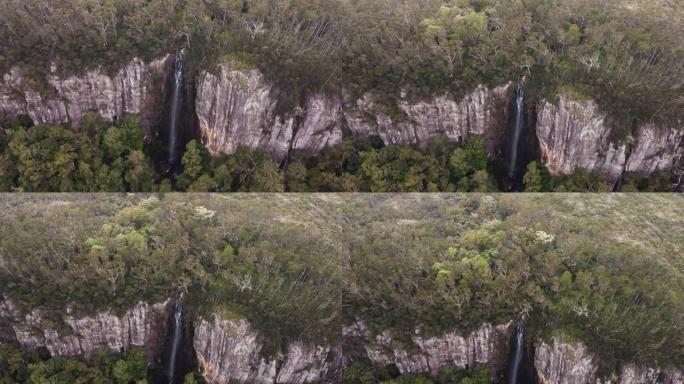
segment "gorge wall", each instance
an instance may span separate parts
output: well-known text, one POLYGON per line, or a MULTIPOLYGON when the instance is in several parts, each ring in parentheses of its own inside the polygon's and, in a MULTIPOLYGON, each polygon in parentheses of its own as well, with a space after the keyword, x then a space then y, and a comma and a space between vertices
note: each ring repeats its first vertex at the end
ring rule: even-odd
MULTIPOLYGON (((437 374, 441 367, 449 366, 464 367, 482 364, 487 366, 494 378, 502 378, 510 358, 509 351, 512 347, 511 336, 516 327, 513 322, 496 326, 486 324, 465 336, 455 332, 448 332, 437 336, 425 337, 419 328, 411 337, 412 346, 407 346, 396 338, 388 331, 372 334, 361 320, 343 329, 344 357, 345 365, 349 365, 355 359, 367 359, 378 366, 395 365, 402 374, 422 373, 437 374)), ((563 343, 560 337, 555 337, 548 343, 537 338, 533 344, 532 369, 536 371, 537 381, 541 384, 684 384, 684 371, 680 368, 671 369, 646 367, 633 364, 625 364, 616 372, 605 377, 600 373, 601 361, 590 353, 587 347, 580 342, 570 343, 563 343)))
MULTIPOLYGON (((121 315, 116 314, 111 311, 100 312, 93 316, 76 317, 71 308, 67 308, 62 319, 63 325, 58 327, 44 317, 43 311, 35 309, 25 313, 8 299, 0 303, 0 319, 9 323, 15 340, 24 348, 31 349, 45 346, 52 356, 74 356, 79 355, 90 356, 96 348, 105 347, 118 352, 134 347, 144 347, 149 359, 156 355, 165 336, 165 327, 160 325, 159 319, 164 317, 167 311, 167 305, 169 301, 152 304, 141 302, 121 315)), ((11 335, 3 335, 3 339, 12 339, 11 335)))
MULTIPOLYGON (((45 347, 52 356, 82 356, 89 358, 97 348, 106 348, 119 353, 134 347, 144 347, 149 362, 157 361, 162 354, 169 330, 166 321, 174 306, 171 299, 155 304, 141 302, 122 314, 116 314, 108 310, 89 316, 78 317, 70 307, 66 309, 61 319, 63 324, 55 325, 54 319, 46 319, 40 308, 24 312, 10 300, 0 301, 0 342, 15 342, 27 350, 45 347)), ((208 383, 226 383, 232 380, 243 382, 270 384, 281 383, 295 384, 314 383, 341 377, 341 351, 338 346, 308 345, 299 341, 291 342, 283 355, 267 358, 262 355, 263 341, 244 319, 223 319, 216 314, 210 322, 199 317, 194 320, 194 334, 192 338, 198 366, 208 383)))
MULTIPOLYGON (((194 333, 192 342, 199 370, 210 384, 226 383, 231 381, 270 384, 282 383, 297 384, 327 382, 340 382, 344 368, 359 360, 367 360, 380 367, 395 365, 402 374, 423 373, 436 374, 441 367, 454 366, 463 368, 479 364, 487 365, 494 378, 501 378, 508 363, 512 332, 516 329, 513 322, 496 326, 485 324, 466 335, 456 331, 429 336, 417 328, 408 341, 395 336, 391 331, 371 332, 362 320, 341 328, 341 343, 334 345, 315 345, 291 340, 282 352, 269 357, 264 354, 263 340, 246 319, 228 318, 215 314, 209 319, 196 317, 193 322, 194 333)), ((44 317, 41 310, 22 311, 10 300, 4 299, 0 304, 0 342, 16 341, 26 350, 45 346, 52 356, 90 356, 97 347, 104 347, 118 352, 134 347, 144 347, 151 362, 160 355, 168 329, 164 324, 172 310, 171 300, 153 304, 141 302, 119 315, 108 310, 89 316, 77 317, 73 308, 67 308, 59 326, 44 317)), ((580 342, 564 342, 561 337, 555 337, 548 341, 535 339, 533 363, 539 382, 545 384, 684 384, 684 369, 651 368, 627 363, 615 373, 606 376, 600 373, 601 362, 580 342)))
POLYGON ((277 159, 281 160, 286 157, 291 144, 295 119, 291 116, 277 116, 276 111, 279 92, 266 82, 262 74, 256 70, 243 71, 231 69, 228 64, 220 65, 216 74, 205 72, 201 74, 197 84, 197 96, 195 104, 201 141, 213 156, 221 153, 232 154, 241 146, 266 149, 277 159))
POLYGON ((263 343, 259 336, 245 319, 225 319, 218 315, 214 315, 212 320, 198 319, 195 329, 194 343, 199 369, 209 383, 225 383, 234 380, 241 382, 251 382, 259 384, 280 383, 303 384, 329 381, 340 376, 341 364, 341 351, 337 346, 308 345, 298 341, 290 342, 282 356, 265 358, 262 353, 263 343))
POLYGON ((426 144, 429 138, 442 133, 457 142, 473 135, 488 136, 492 149, 500 135, 496 132, 505 120, 508 85, 492 89, 480 87, 457 102, 451 95, 443 95, 427 101, 411 102, 402 94, 396 111, 388 112, 380 94, 368 93, 358 100, 338 95, 321 93, 307 95, 300 109, 278 113, 280 92, 270 85, 259 71, 234 69, 230 64, 221 64, 215 73, 203 72, 198 79, 196 105, 200 136, 205 147, 213 154, 231 154, 240 146, 266 149, 278 160, 283 160, 291 149, 305 150, 315 154, 340 142, 345 134, 360 138, 377 135, 387 144, 426 144))
POLYGON ((599 171, 604 174, 609 182, 614 185, 620 179, 624 172, 632 172, 647 176, 657 171, 669 171, 680 165, 684 152, 684 131, 681 127, 664 127, 653 124, 642 124, 636 127, 632 135, 619 141, 613 136, 617 123, 612 121, 608 115, 600 111, 597 104, 592 100, 577 101, 566 95, 560 95, 556 103, 542 101, 538 107, 536 131, 544 164, 552 174, 569 174, 580 168, 599 171))
MULTIPOLYGON (((388 103, 386 95, 369 92, 356 99, 342 91, 339 95, 319 93, 306 96, 300 109, 278 114, 279 91, 273 88, 258 70, 232 69, 231 64, 222 64, 215 75, 204 71, 199 80, 196 107, 203 144, 214 154, 231 154, 240 146, 266 149, 278 160, 283 160, 291 149, 301 149, 315 154, 340 142, 345 135, 361 138, 377 135, 386 144, 426 144, 429 138, 441 134, 457 142, 474 135, 485 137, 490 157, 500 156, 502 142, 507 138, 508 102, 512 95, 511 83, 491 89, 480 86, 459 100, 448 94, 421 101, 410 100, 404 93, 388 103)), ((668 171, 681 167, 684 154, 684 130, 682 126, 663 127, 651 123, 637 125, 630 136, 621 140, 615 137, 615 123, 591 100, 576 101, 567 95, 560 95, 557 102, 540 101, 536 107, 536 134, 543 163, 553 175, 570 174, 580 168, 601 172, 611 185, 615 185, 626 171, 648 176, 657 171, 668 171)))
MULTIPOLYGON (((299 107, 293 108, 280 105, 283 93, 271 84, 260 71, 225 62, 212 71, 201 71, 195 81, 194 101, 190 100, 196 116, 197 134, 211 154, 232 154, 240 146, 265 149, 278 161, 285 159, 292 150, 303 150, 314 154, 339 143, 345 135, 360 138, 376 135, 386 144, 426 144, 430 137, 442 134, 456 142, 473 135, 485 136, 490 157, 499 158, 509 136, 508 106, 514 91, 511 83, 494 88, 479 87, 460 98, 446 94, 423 100, 413 100, 403 93, 394 96, 368 92, 357 98, 342 90, 336 93, 312 93, 303 96, 299 107)), ((602 172, 611 185, 616 185, 626 171, 647 176, 657 171, 675 170, 684 167, 684 128, 680 122, 667 127, 650 124, 627 127, 628 137, 616 138, 616 123, 591 100, 575 100, 567 95, 560 95, 557 101, 529 101, 527 109, 536 113, 536 135, 542 160, 552 175, 569 174, 580 168, 602 172)), ((165 117, 165 80, 173 70, 172 60, 165 56, 147 64, 136 58, 111 77, 100 68, 76 76, 62 76, 55 67, 47 76, 49 90, 41 89, 22 68, 14 68, 0 81, 0 118, 27 114, 36 123, 69 123, 76 130, 85 112, 96 112, 111 120, 128 113, 140 114, 148 142, 158 136, 154 130, 165 117)))
POLYGON ((96 68, 79 75, 63 75, 54 64, 45 78, 46 83, 37 82, 25 68, 14 67, 3 76, 0 86, 0 117, 12 117, 20 115, 28 115, 35 124, 68 124, 77 131, 85 113, 94 112, 111 121, 129 114, 141 115, 141 122, 149 141, 153 136, 153 130, 162 118, 165 108, 165 79, 174 66, 168 55, 147 63, 136 57, 112 76, 102 68, 96 68))
POLYGON ((586 346, 580 342, 567 343, 562 341, 560 337, 554 337, 549 343, 539 340, 536 344, 534 362, 541 384, 570 384, 589 383, 612 384, 684 384, 684 371, 676 369, 668 369, 641 367, 630 364, 624 365, 618 372, 607 377, 600 377, 598 373, 600 362, 590 354, 586 346))
POLYGON ((403 345, 388 330, 374 336, 361 320, 353 324, 343 328, 343 338, 346 349, 352 352, 350 357, 345 355, 345 359, 366 358, 378 366, 395 365, 402 374, 423 373, 437 374, 440 368, 447 366, 454 366, 463 368, 479 364, 487 365, 493 375, 503 371, 506 364, 511 333, 515 327, 511 327, 512 323, 496 326, 486 324, 468 335, 461 335, 458 331, 450 332, 437 336, 426 336, 420 329, 416 329, 415 334, 411 335, 412 346, 403 345))

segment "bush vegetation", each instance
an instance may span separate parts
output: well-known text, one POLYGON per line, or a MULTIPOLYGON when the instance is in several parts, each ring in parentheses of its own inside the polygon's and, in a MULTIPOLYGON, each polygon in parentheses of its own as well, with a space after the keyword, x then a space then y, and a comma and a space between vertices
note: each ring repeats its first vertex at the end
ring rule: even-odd
POLYGON ((430 195, 388 202, 378 197, 372 209, 348 220, 359 230, 347 231, 352 249, 349 294, 342 296, 349 311, 343 313, 345 323, 363 319, 376 333, 388 329, 409 348, 416 326, 423 328, 429 337, 454 328, 466 335, 484 323, 503 324, 512 319, 524 319, 529 336, 571 335, 587 344, 611 370, 626 360, 653 366, 682 366, 684 356, 678 354, 684 335, 682 312, 684 296, 674 292, 681 290, 683 265, 682 233, 674 234, 667 228, 681 220, 674 211, 667 214, 657 207, 667 201, 679 213, 682 203, 681 196, 583 195, 551 195, 442 197, 430 195))
POLYGON ((534 95, 554 96, 560 89, 570 89, 579 94, 589 93, 607 111, 626 123, 635 119, 669 121, 680 119, 683 105, 681 82, 684 63, 684 42, 681 30, 683 7, 675 1, 624 0, 421 0, 417 1, 335 0, 203 0, 199 1, 169 0, 139 1, 72 0, 56 2, 45 0, 7 0, 0 4, 0 70, 17 64, 32 67, 39 77, 53 62, 73 73, 99 64, 115 69, 134 56, 147 58, 186 47, 193 68, 212 68, 217 63, 233 57, 260 67, 281 89, 289 92, 289 101, 296 104, 302 91, 344 87, 356 93, 375 88, 391 97, 401 88, 416 96, 449 90, 458 95, 479 84, 498 84, 528 75, 534 95))
MULTIPOLYGON (((402 90, 413 99, 447 91, 458 97, 480 84, 496 85, 526 77, 528 100, 550 99, 562 91, 580 98, 591 97, 615 120, 614 139, 628 139, 637 123, 652 122, 678 127, 683 117, 684 36, 681 32, 683 8, 678 2, 641 0, 421 0, 417 1, 389 0, 200 0, 109 1, 95 0, 6 0, 0 6, 0 73, 18 64, 30 69, 28 83, 45 84, 45 74, 54 63, 62 72, 79 73, 100 64, 114 72, 133 57, 150 58, 184 49, 188 71, 213 70, 219 62, 233 61, 259 68, 282 92, 282 108, 296 108, 304 93, 330 90, 358 95, 370 90, 382 95, 389 109, 402 90)), ((461 157, 467 168, 453 164, 456 150, 443 143, 424 151, 411 147, 378 146, 373 140, 363 143, 348 141, 316 160, 300 155, 280 168, 264 152, 242 149, 235 155, 211 160, 199 145, 192 142, 183 165, 189 169, 177 178, 169 178, 153 165, 150 148, 144 147, 133 117, 113 126, 91 117, 81 135, 57 126, 30 127, 27 121, 9 122, 0 131, 0 190, 47 191, 385 191, 494 191, 503 187, 492 179, 494 167, 473 157, 461 157)), ((604 191, 606 187, 599 174, 580 170, 570 177, 549 178, 538 164, 531 164, 527 191, 604 191)), ((619 187, 625 191, 670 191, 674 188, 667 175, 658 173, 649 180, 628 174, 619 187)))
POLYGON ((186 291, 186 313, 207 315, 212 312, 248 319, 264 337, 268 354, 281 351, 287 340, 338 343, 341 326, 362 318, 372 332, 390 330, 409 349, 416 326, 431 336, 455 329, 466 335, 486 322, 499 324, 524 317, 527 335, 533 338, 564 334, 583 341, 611 370, 628 361, 647 366, 684 366, 684 235, 681 231, 684 203, 679 195, 465 195, 409 194, 335 195, 220 195, 198 194, 132 195, 10 195, 0 201, 0 292, 24 310, 40 307, 46 319, 60 319, 68 303, 74 304, 74 317, 105 309, 122 310, 141 300, 160 301, 186 291))
MULTIPOLYGON (((0 132, 0 191, 49 192, 169 192, 173 191, 204 192, 494 192, 504 189, 501 180, 496 179, 496 164, 488 158, 483 138, 474 137, 458 145, 441 136, 433 137, 425 148, 414 146, 384 146, 379 138, 373 137, 364 140, 344 139, 339 145, 325 150, 316 157, 297 150, 292 153, 285 164, 279 165, 263 150, 238 149, 235 154, 213 157, 193 139, 188 143, 181 161, 182 172, 170 175, 155 163, 152 147, 145 146, 138 118, 129 116, 114 124, 105 122, 96 115, 88 115, 81 124, 81 132, 76 132, 59 125, 32 126, 20 118, 8 123, 4 132, 0 132)), ((609 191, 609 186, 600 173, 580 169, 569 176, 551 177, 538 162, 529 163, 524 179, 525 192, 592 192, 609 191)), ((670 191, 674 189, 671 176, 665 173, 657 173, 647 180, 630 174, 620 188, 625 191, 670 191)))
POLYGON ((123 311, 140 301, 161 302, 182 292, 187 296, 186 312, 207 315, 214 312, 247 318, 266 340, 268 353, 278 352, 284 340, 322 341, 338 339, 340 260, 327 230, 314 230, 309 223, 296 220, 279 225, 261 221, 272 219, 267 212, 249 208, 250 199, 237 199, 226 205, 221 197, 209 198, 200 194, 187 201, 182 195, 123 199, 110 195, 104 199, 91 194, 83 200, 77 195, 55 195, 38 198, 36 194, 35 206, 26 205, 3 217, 2 239, 14 239, 0 245, 1 263, 0 291, 14 299, 24 308, 43 308, 43 317, 59 324, 67 303, 76 303, 78 315, 92 314, 103 307, 123 311))
MULTIPOLYGON (((152 372, 141 349, 134 349, 122 354, 118 354, 102 349, 97 349, 89 360, 76 357, 57 357, 51 358, 46 350, 22 351, 16 345, 0 345, 0 381, 4 384, 37 384, 41 383, 58 384, 82 384, 89 383, 112 384, 146 384, 152 382, 152 372)), ((184 380, 185 384, 199 384, 204 382, 197 373, 189 373, 184 380)))
POLYGON ((466 369, 459 369, 452 367, 443 367, 435 377, 426 374, 400 375, 395 366, 385 367, 376 367, 368 362, 358 362, 353 364, 345 370, 342 382, 345 384, 492 384, 492 379, 489 370, 483 366, 478 366, 466 369))

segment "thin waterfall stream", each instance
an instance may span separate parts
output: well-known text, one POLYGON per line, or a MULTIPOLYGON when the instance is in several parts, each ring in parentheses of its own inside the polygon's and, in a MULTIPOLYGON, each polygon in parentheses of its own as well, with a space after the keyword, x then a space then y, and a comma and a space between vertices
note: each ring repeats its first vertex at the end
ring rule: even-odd
POLYGON ((169 360, 168 368, 168 372, 169 384, 175 384, 176 360, 182 335, 182 307, 180 301, 177 301, 175 305, 173 327, 173 337, 171 345, 171 352, 169 360))
POLYGON ((524 332, 522 324, 518 324, 516 328, 515 349, 513 359, 511 363, 508 377, 509 377, 508 384, 517 384, 520 368, 523 359, 524 349, 524 332))
POLYGON ((168 129, 168 133, 169 137, 168 142, 168 149, 169 155, 168 162, 171 169, 177 160, 177 144, 180 115, 181 97, 183 81, 183 63, 181 55, 178 54, 175 61, 173 91, 170 111, 170 115, 168 129))
POLYGON ((519 145, 521 132, 524 127, 524 92, 522 83, 519 83, 516 92, 515 115, 515 121, 513 139, 511 145, 511 153, 508 174, 509 178, 514 178, 516 173, 517 167, 519 145))

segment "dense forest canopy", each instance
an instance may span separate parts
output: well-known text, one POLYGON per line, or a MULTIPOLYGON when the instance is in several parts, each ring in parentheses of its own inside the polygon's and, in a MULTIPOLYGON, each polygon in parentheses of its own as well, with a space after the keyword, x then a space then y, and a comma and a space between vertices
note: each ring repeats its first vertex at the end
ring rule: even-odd
MULTIPOLYGON (((447 91, 458 97, 480 84, 497 85, 525 78, 527 99, 554 98, 560 91, 581 99, 592 97, 610 116, 612 140, 629 142, 635 122, 654 122, 680 128, 684 109, 684 7, 677 1, 561 0, 380 0, 153 0, 82 0, 76 1, 10 0, 0 3, 0 72, 17 65, 28 68, 25 81, 44 92, 52 92, 44 77, 51 66, 73 74, 101 65, 114 72, 134 57, 150 58, 183 50, 190 79, 197 70, 214 70, 217 64, 226 61, 260 69, 281 90, 283 107, 297 110, 303 93, 325 90, 355 94, 375 90, 391 112, 401 89, 416 99, 447 91)), ((457 147, 440 136, 424 147, 382 145, 377 136, 361 142, 348 139, 315 158, 292 150, 287 162, 275 163, 265 151, 241 149, 234 155, 211 158, 199 142, 190 141, 181 160, 183 173, 170 176, 157 159, 159 150, 143 144, 139 120, 130 116, 112 124, 88 115, 77 133, 56 125, 33 126, 25 117, 0 122, 0 191, 88 191, 300 192, 311 191, 350 192, 488 192, 511 189, 496 172, 503 167, 482 156, 484 143, 476 138, 457 147)), ((579 169, 567 177, 550 177, 539 161, 519 166, 526 169, 520 188, 530 192, 553 191, 604 191, 610 188, 598 171, 579 169)), ((656 172, 647 179, 627 172, 616 188, 622 191, 671 191, 681 187, 681 179, 668 172, 656 172)))
POLYGON ((186 311, 206 315, 212 312, 247 318, 265 337, 270 353, 278 352, 290 339, 338 342, 341 324, 363 319, 372 331, 395 330, 397 335, 410 335, 417 325, 431 335, 454 329, 467 333, 486 322, 499 324, 524 317, 528 336, 544 338, 558 334, 584 341, 610 370, 627 361, 647 366, 684 366, 684 233, 674 229, 683 227, 684 199, 677 195, 400 195, 211 195, 203 194, 129 195, 31 195, 3 196, 0 211, 0 292, 25 308, 41 308, 55 322, 70 302, 81 315, 108 308, 121 310, 140 300, 161 301, 176 295, 178 289, 188 292, 186 311))
MULTIPOLYGON (((143 350, 139 348, 131 350, 125 353, 115 353, 102 349, 96 350, 92 357, 86 360, 81 357, 50 357, 46 350, 23 351, 13 345, 0 345, 0 381, 4 384, 46 383, 55 384, 81 384, 90 383, 113 384, 147 384, 152 382, 153 372, 145 358, 143 350)), ((201 384, 205 382, 197 372, 190 372, 184 378, 184 384, 201 384)))
MULTIPOLYGON (((488 158, 484 139, 474 137, 459 145, 452 142, 445 136, 432 137, 425 150, 415 146, 383 145, 377 136, 364 140, 345 139, 340 145, 326 149, 316 157, 301 151, 293 151, 288 162, 282 166, 275 162, 266 151, 241 147, 232 155, 211 156, 195 139, 188 143, 181 159, 183 171, 176 175, 170 174, 153 161, 154 152, 149 145, 145 145, 139 119, 129 116, 114 124, 106 122, 98 116, 90 114, 81 122, 80 133, 58 125, 33 126, 17 118, 0 137, 0 191, 47 192, 166 192, 177 191, 200 192, 493 192, 506 189, 496 179, 496 164, 488 158)), ((527 166, 522 182, 526 192, 598 192, 611 190, 599 171, 576 170, 571 176, 552 177, 537 160, 527 166)), ((670 172, 657 172, 649 178, 627 173, 619 189, 624 192, 643 191, 666 192, 676 190, 670 172)))
POLYGON ((625 0, 292 0, 156 0, 152 1, 130 0, 7 0, 0 3, 0 69, 6 70, 15 64, 35 68, 37 79, 53 62, 69 71, 80 71, 99 64, 115 69, 134 56, 148 58, 187 47, 195 68, 211 68, 220 61, 235 60, 259 67, 296 101, 300 91, 342 86, 351 91, 378 89, 392 96, 401 87, 418 96, 447 89, 459 94, 478 84, 497 84, 527 76, 537 94, 554 95, 561 89, 596 98, 605 109, 626 122, 635 119, 670 121, 683 118, 684 8, 679 1, 625 0))
MULTIPOLYGON (((3 214, 0 256, 3 276, 0 291, 30 307, 46 305, 46 316, 63 312, 64 306, 71 302, 78 303, 77 310, 87 314, 108 306, 123 311, 141 300, 160 302, 181 292, 188 292, 188 311, 234 313, 249 319, 264 336, 274 353, 285 339, 322 340, 337 338, 339 304, 340 256, 329 232, 337 230, 321 224, 324 218, 318 219, 319 229, 309 220, 287 222, 287 210, 278 209, 277 201, 285 198, 275 198, 266 210, 261 199, 243 197, 237 200, 201 195, 186 198, 181 195, 124 198, 114 195, 75 195, 35 197, 29 206, 11 198, 1 200, 7 211, 3 214), (268 222, 274 213, 283 214, 282 220, 268 222), (40 233, 45 236, 40 239, 34 238, 40 233)), ((304 201, 299 209, 305 209, 308 203, 304 201)))

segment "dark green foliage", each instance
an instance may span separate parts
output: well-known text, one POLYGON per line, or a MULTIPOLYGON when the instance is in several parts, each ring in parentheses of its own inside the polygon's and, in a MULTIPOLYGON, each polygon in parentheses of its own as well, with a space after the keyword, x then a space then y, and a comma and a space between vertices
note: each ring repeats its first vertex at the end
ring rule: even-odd
POLYGON ((543 167, 540 166, 538 162, 534 161, 527 165, 526 173, 523 177, 523 182, 525 186, 525 192, 540 192, 545 191, 548 177, 543 167))
POLYGON ((602 175, 597 171, 589 171, 585 169, 577 169, 570 177, 562 178, 560 185, 555 189, 562 192, 609 192, 610 190, 608 185, 602 175))
POLYGON ((419 151, 409 147, 388 146, 376 151, 365 152, 361 154, 361 174, 363 179, 367 181, 371 192, 406 192, 437 191, 440 177, 437 163, 432 159, 424 155, 419 151))
POLYGON ((486 322, 500 325, 524 315, 527 333, 532 339, 560 334, 580 340, 610 368, 629 361, 645 366, 681 366, 684 362, 684 323, 683 232, 672 229, 682 227, 684 203, 680 195, 455 195, 253 195, 172 194, 156 196, 41 195, 11 195, 0 201, 0 290, 23 310, 37 308, 55 325, 69 302, 81 316, 109 308, 120 311, 141 300, 159 302, 184 290, 187 313, 248 319, 266 342, 265 353, 280 354, 288 339, 334 343, 340 338, 340 325, 363 319, 372 332, 392 331, 396 342, 409 349, 417 326, 428 336, 454 330, 466 335, 486 322))
POLYGON ((282 171, 266 151, 259 149, 254 151, 244 147, 238 149, 234 155, 211 158, 204 148, 199 147, 194 139, 187 144, 185 153, 182 159, 184 170, 177 180, 176 186, 178 190, 187 190, 191 192, 283 192, 285 183, 282 171))
MULTIPOLYGON (((0 191, 149 192, 153 191, 226 192, 490 192, 498 190, 493 163, 488 159, 484 138, 473 137, 458 145, 441 136, 432 137, 423 150, 415 146, 384 146, 377 136, 362 140, 344 139, 339 145, 326 149, 316 157, 302 152, 293 152, 283 169, 262 149, 239 148, 233 155, 213 157, 193 139, 188 143, 181 161, 184 171, 172 178, 161 179, 160 173, 147 154, 138 120, 130 115, 114 126, 95 115, 87 115, 82 124, 82 133, 77 133, 58 125, 27 127, 14 123, 0 139, 0 191)), ((531 162, 523 179, 528 192, 556 191, 561 192, 598 192, 610 190, 601 173, 580 169, 568 176, 550 177, 538 162, 531 162)), ((670 191, 675 188, 670 174, 661 171, 648 179, 628 174, 622 185, 623 191, 670 191)))
POLYGON ((64 384, 81 383, 106 383, 117 384, 146 383, 150 374, 147 362, 142 349, 134 349, 122 354, 116 354, 102 349, 96 350, 92 358, 88 361, 72 357, 60 357, 50 358, 46 351, 23 352, 13 345, 1 345, 0 350, 0 382, 8 384, 39 383, 64 384))
POLYGON ((182 159, 183 170, 185 174, 189 179, 194 180, 200 177, 202 173, 203 167, 203 160, 200 148, 195 140, 191 140, 186 146, 186 149, 182 159))
MULTIPOLYGON (((50 62, 67 72, 78 72, 102 64, 114 72, 134 56, 148 58, 185 48, 190 71, 213 68, 216 63, 234 61, 246 66, 257 66, 283 91, 282 108, 291 109, 299 104, 301 93, 344 87, 356 94, 375 89, 391 98, 403 89, 415 98, 446 91, 460 95, 480 84, 496 85, 528 76, 531 97, 551 96, 569 90, 595 98, 604 109, 623 122, 655 120, 665 123, 681 119, 683 103, 680 81, 684 64, 684 43, 680 27, 683 10, 679 2, 640 0, 626 6, 622 0, 551 0, 547 1, 497 0, 342 1, 252 0, 247 7, 239 0, 95 1, 8 0, 0 4, 0 72, 18 64, 33 69, 31 82, 44 84, 50 62)), ((620 139, 631 132, 615 132, 620 139)))
MULTIPOLYGON (((0 275, 0 289, 26 308, 41 307, 45 316, 58 322, 66 303, 78 303, 78 313, 91 314, 102 308, 125 309, 142 300, 153 302, 163 301, 181 291, 188 293, 186 309, 189 313, 216 312, 246 318, 265 339, 264 353, 278 354, 286 341, 294 339, 321 342, 339 337, 339 255, 331 242, 327 229, 318 230, 306 221, 294 220, 286 225, 279 226, 270 215, 274 207, 262 211, 255 204, 253 212, 242 209, 242 200, 234 200, 234 209, 203 194, 188 200, 182 195, 155 197, 138 196, 126 202, 111 195, 94 206, 77 202, 77 195, 66 195, 61 208, 34 212, 30 206, 19 215, 0 226, 1 237, 12 241, 0 244, 3 271, 0 275)), ((287 210, 281 218, 287 222, 287 210)))
MULTIPOLYGON (((294 161, 286 168, 287 183, 289 190, 294 192, 300 190, 332 192, 357 192, 361 191, 384 192, 486 191, 496 190, 496 186, 488 171, 489 167, 483 139, 477 138, 468 139, 462 146, 457 146, 442 135, 431 139, 425 151, 412 146, 384 146, 372 137, 363 141, 357 141, 346 139, 336 147, 327 149, 317 157, 294 161), (306 180, 308 187, 303 184, 306 180)), ((294 158, 306 157, 295 153, 294 158)))
POLYGON ((59 125, 42 125, 31 127, 18 126, 7 130, 6 148, 0 155, 0 175, 3 175, 0 185, 4 190, 81 192, 88 191, 150 191, 157 176, 152 163, 143 151, 143 138, 138 119, 131 116, 124 118, 118 125, 112 125, 93 115, 89 115, 82 121, 80 134, 59 125))
POLYGON ((192 372, 187 374, 184 378, 184 384, 204 384, 205 382, 203 378, 200 374, 195 372, 192 372))
POLYGON ((647 178, 644 177, 637 174, 628 173, 624 176, 620 190, 622 192, 676 192, 677 184, 679 180, 677 178, 673 179, 671 172, 667 172, 659 171, 647 178))
POLYGON ((452 367, 445 367, 440 370, 437 376, 433 377, 426 374, 420 375, 400 375, 395 366, 381 367, 374 367, 370 363, 362 362, 358 362, 353 364, 345 370, 343 378, 343 384, 492 384, 491 374, 485 366, 478 366, 467 369, 460 369, 452 367))
POLYGON ((300 161, 295 161, 288 164, 285 170, 285 181, 288 191, 293 192, 307 192, 308 188, 307 184, 307 171, 306 167, 304 163, 300 161))

